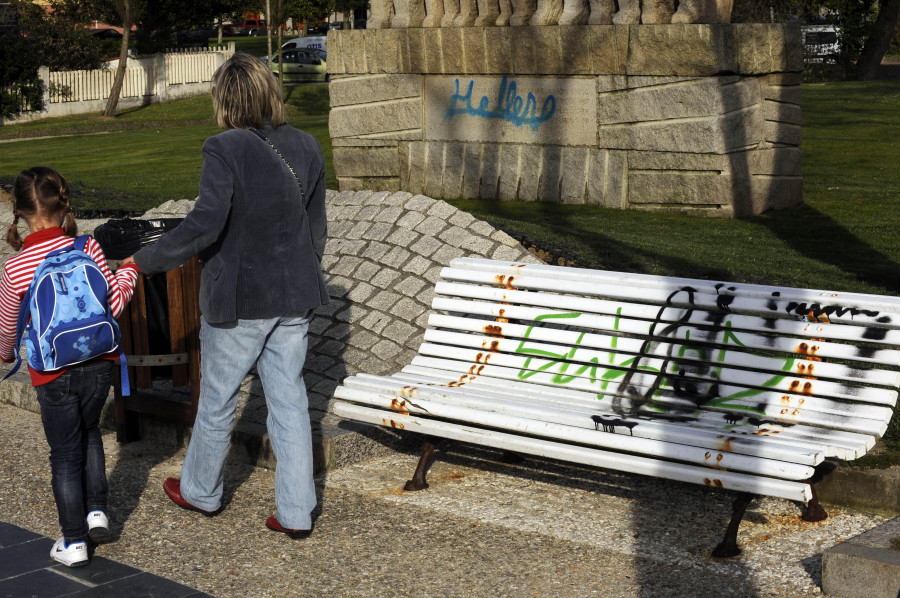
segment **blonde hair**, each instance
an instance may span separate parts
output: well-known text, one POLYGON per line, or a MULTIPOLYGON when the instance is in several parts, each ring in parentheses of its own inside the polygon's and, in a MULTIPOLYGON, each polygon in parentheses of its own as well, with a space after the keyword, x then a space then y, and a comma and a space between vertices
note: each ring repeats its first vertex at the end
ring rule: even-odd
POLYGON ((212 78, 212 94, 215 117, 219 126, 224 129, 262 127, 267 119, 274 128, 284 123, 285 115, 280 86, 276 77, 262 61, 245 53, 237 52, 216 70, 212 78))
POLYGON ((74 238, 77 234, 77 226, 71 211, 68 183, 60 174, 51 168, 37 166, 20 172, 15 180, 13 189, 14 205, 14 219, 7 232, 6 242, 16 251, 22 248, 23 242, 18 232, 18 224, 20 216, 28 220, 36 216, 41 216, 48 220, 56 219, 63 228, 66 235, 74 238))

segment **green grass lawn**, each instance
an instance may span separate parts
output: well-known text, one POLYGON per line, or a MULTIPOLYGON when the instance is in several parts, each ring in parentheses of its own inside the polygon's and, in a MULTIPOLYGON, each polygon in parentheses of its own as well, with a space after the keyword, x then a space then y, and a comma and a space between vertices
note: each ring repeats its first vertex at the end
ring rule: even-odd
MULTIPOLYGON (((541 203, 503 203, 494 201, 450 200, 453 204, 509 232, 530 238, 574 258, 577 265, 626 271, 895 295, 900 295, 900 107, 900 82, 807 84, 803 88, 803 151, 804 205, 745 219, 712 219, 672 214, 541 203)), ((143 211, 170 199, 195 198, 201 164, 200 150, 205 139, 216 132, 209 96, 126 110, 112 120, 91 116, 68 117, 0 127, 0 184, 9 184, 21 168, 41 164, 56 168, 73 183, 75 209, 120 209, 143 211)), ((327 127, 327 85, 311 84, 287 88, 288 122, 318 137, 327 156, 329 188, 337 188, 327 127)), ((881 464, 900 462, 900 418, 894 417, 886 439, 894 452, 872 459, 881 464)))
MULTIPOLYGON (((20 169, 39 164, 55 168, 69 180, 73 189, 73 206, 80 210, 122 210, 145 211, 167 200, 195 198, 202 163, 201 148, 206 138, 221 131, 214 122, 210 95, 171 103, 124 110, 114 119, 86 116, 56 118, 0 128, 0 183, 12 181, 20 169), (10 143, 1 142, 13 139, 29 139, 10 143)), ((327 127, 327 85, 308 84, 286 88, 288 122, 322 140, 328 168, 326 174, 328 187, 335 188, 337 184, 332 165, 330 140, 327 127)))

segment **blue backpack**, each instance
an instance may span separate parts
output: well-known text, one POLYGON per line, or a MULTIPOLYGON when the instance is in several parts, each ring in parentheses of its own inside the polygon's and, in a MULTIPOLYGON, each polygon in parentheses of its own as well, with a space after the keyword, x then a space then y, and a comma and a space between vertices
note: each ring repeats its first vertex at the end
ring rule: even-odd
MULTIPOLYGON (((107 301, 108 284, 97 263, 85 251, 88 234, 77 238, 72 246, 50 252, 38 267, 21 306, 17 326, 16 338, 21 339, 24 331, 28 365, 36 371, 51 371, 84 362, 118 349, 121 367, 122 395, 129 396, 129 386, 126 360, 120 342, 120 332, 107 301)), ((15 373, 21 365, 21 358, 17 350, 16 363, 4 379, 15 373)))

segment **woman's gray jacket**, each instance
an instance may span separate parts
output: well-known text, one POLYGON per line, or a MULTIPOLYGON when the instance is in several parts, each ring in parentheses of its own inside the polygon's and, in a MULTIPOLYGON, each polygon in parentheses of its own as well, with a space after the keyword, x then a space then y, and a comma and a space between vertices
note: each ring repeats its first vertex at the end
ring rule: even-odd
POLYGON ((135 254, 134 259, 144 274, 151 274, 171 270, 199 253, 203 259, 200 293, 200 309, 209 323, 299 315, 328 302, 328 294, 321 268, 327 233, 325 205, 325 163, 321 146, 313 136, 287 125, 276 127, 265 127, 262 131, 282 152, 299 176, 306 194, 307 209, 301 206, 297 182, 284 162, 267 143, 247 129, 231 129, 207 139, 202 150, 204 160, 200 180, 199 196, 193 209, 178 226, 135 254))

